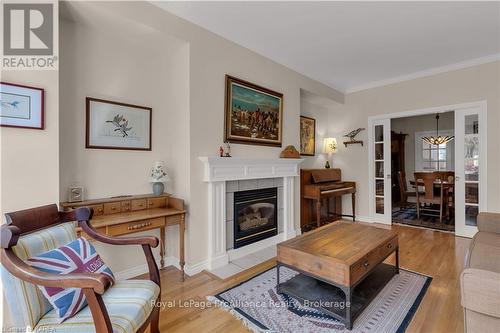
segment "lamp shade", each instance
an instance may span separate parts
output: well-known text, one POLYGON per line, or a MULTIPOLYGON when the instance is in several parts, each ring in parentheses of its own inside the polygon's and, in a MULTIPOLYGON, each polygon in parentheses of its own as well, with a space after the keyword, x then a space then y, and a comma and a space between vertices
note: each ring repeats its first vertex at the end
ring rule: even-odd
POLYGON ((166 172, 164 162, 160 161, 158 161, 154 163, 150 173, 150 179, 149 181, 153 183, 158 182, 165 182, 169 180, 169 178, 166 172))
POLYGON ((336 138, 325 138, 324 140, 323 153, 333 153, 337 152, 337 142, 336 138))

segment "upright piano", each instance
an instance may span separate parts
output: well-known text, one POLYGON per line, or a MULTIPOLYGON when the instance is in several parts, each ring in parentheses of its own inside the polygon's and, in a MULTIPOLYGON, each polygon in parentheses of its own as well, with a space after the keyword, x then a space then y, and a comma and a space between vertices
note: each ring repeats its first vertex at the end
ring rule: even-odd
POLYGON ((337 220, 343 217, 350 217, 355 221, 355 203, 356 183, 352 181, 341 181, 341 169, 301 169, 301 227, 302 231, 306 231, 314 227, 337 220), (342 196, 351 194, 352 208, 352 215, 342 214, 342 196))

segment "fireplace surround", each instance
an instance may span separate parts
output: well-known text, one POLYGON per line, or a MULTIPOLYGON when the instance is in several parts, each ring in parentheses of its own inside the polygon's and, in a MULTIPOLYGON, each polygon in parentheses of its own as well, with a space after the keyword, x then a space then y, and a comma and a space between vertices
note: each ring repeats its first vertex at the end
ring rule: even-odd
POLYGON ((207 216, 208 237, 207 259, 205 267, 210 271, 228 264, 230 260, 237 259, 283 241, 294 237, 300 233, 295 209, 298 203, 298 194, 295 190, 298 186, 297 179, 299 175, 299 166, 303 159, 273 158, 241 158, 199 157, 200 161, 204 164, 203 179, 207 184, 208 195, 207 216), (281 194, 278 194, 278 206, 283 207, 279 210, 278 215, 282 214, 283 219, 278 218, 278 230, 280 223, 282 226, 277 235, 238 248, 228 249, 226 243, 228 223, 227 214, 226 185, 239 181, 247 182, 258 180, 262 181, 266 180, 270 181, 277 178, 282 180, 281 194))

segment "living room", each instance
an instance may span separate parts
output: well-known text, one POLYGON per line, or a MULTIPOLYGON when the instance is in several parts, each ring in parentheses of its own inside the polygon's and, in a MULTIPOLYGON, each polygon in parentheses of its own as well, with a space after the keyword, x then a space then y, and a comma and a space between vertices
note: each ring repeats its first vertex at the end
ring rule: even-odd
MULTIPOLYGON (((500 258, 500 210, 500 155, 498 127, 500 123, 500 2, 376 3, 353 2, 271 3, 230 2, 212 3, 172 2, 61 2, 49 2, 53 19, 55 68, 10 68, 4 59, 2 71, 2 140, 1 211, 3 218, 2 239, 3 329, 66 332, 176 332, 295 331, 450 332, 496 332, 500 330, 499 290, 500 258), (438 134, 431 126, 425 134, 439 140, 448 121, 453 124, 453 163, 454 209, 454 231, 392 224, 391 129, 398 132, 397 119, 423 116, 434 119, 439 114, 438 134), (66 279, 57 280, 35 262, 43 252, 67 245, 74 237, 53 238, 36 248, 38 234, 80 221, 71 233, 88 240, 100 264, 99 277, 72 283, 70 275, 89 271, 71 269, 66 279), (49 289, 56 287, 77 288, 78 306, 67 319, 57 315, 49 289), (343 299, 333 311, 309 304, 318 289, 305 290, 313 275, 331 300, 343 299), (465 163, 464 146, 469 133, 478 137, 476 180, 471 180, 465 163), (323 276, 337 260, 344 260, 354 276, 342 282, 323 276), (6 96, 28 96, 29 119, 8 116, 20 106, 6 96), (147 294, 151 301, 140 315, 126 307, 147 294), (472 181, 477 188, 477 202, 467 202, 467 187, 472 181), (371 320, 388 300, 396 299, 376 324, 371 320), (316 261, 325 253, 346 255, 328 262, 316 261), (297 250, 309 240, 313 257, 297 250), (138 278, 151 282, 145 291, 135 284, 138 278), (465 208, 477 206, 471 224, 465 208), (252 292, 255 286, 269 292, 267 297, 252 292), (123 308, 112 304, 112 297, 122 298, 123 308), (367 258, 362 275, 355 264, 367 258), (300 291, 293 289, 293 281, 302 281, 300 291), (257 24, 237 25, 257 17, 257 24), (370 297, 358 298, 364 286, 370 297), (256 300, 269 305, 262 307, 253 304, 256 300), (371 262, 374 251, 382 254, 371 262), (28 210, 53 204, 44 210, 28 210), (120 294, 120 284, 129 290, 120 294)), ((2 3, 3 12, 25 10, 2 3)), ((14 53, 1 55, 13 64, 14 53)))

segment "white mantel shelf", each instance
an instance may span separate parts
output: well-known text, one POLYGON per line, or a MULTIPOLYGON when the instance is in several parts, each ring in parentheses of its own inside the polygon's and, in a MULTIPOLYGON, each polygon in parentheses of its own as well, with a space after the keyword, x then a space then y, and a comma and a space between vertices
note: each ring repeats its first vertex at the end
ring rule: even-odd
POLYGON ((224 157, 198 157, 205 164, 203 181, 207 182, 226 181, 248 179, 268 178, 289 177, 299 176, 299 166, 303 159, 277 158, 246 158, 224 157))
POLYGON ((299 165, 304 160, 300 159, 270 158, 199 157, 200 161, 204 163, 204 173, 203 180, 208 183, 208 257, 207 266, 211 270, 227 265, 230 259, 254 252, 284 240, 290 239, 300 233, 300 229, 295 229, 294 203, 295 193, 294 178, 299 176, 299 165), (264 178, 283 178, 283 227, 283 231, 276 236, 233 250, 229 254, 226 248, 226 182, 235 180, 258 179, 264 178))

